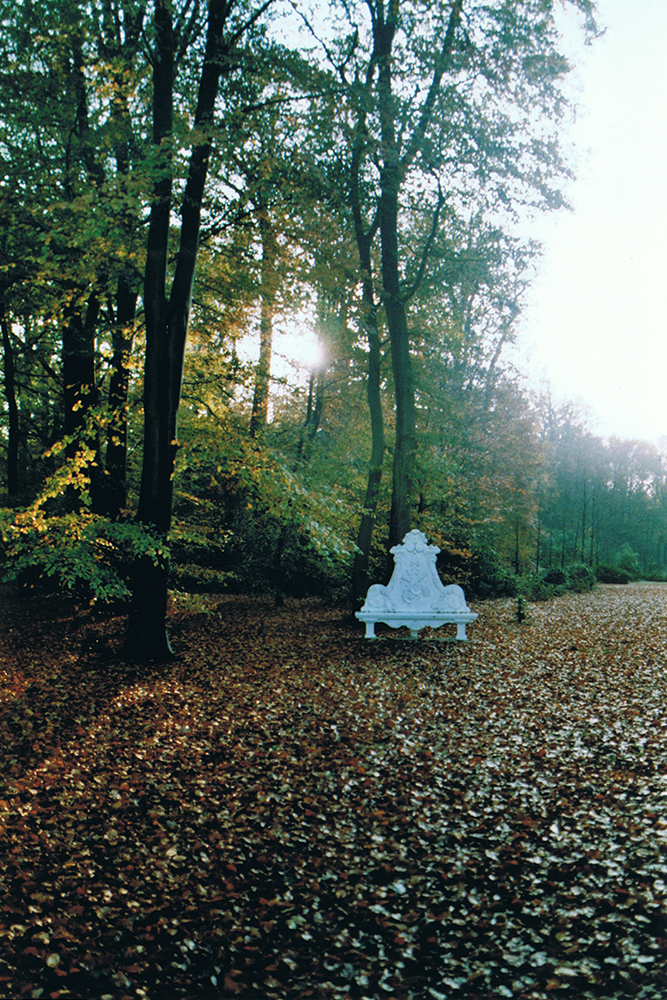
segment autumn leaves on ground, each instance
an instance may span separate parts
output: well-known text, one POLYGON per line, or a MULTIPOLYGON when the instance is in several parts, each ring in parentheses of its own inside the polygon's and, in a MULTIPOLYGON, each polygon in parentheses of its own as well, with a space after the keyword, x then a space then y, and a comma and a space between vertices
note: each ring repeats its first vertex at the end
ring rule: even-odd
POLYGON ((0 997, 97 998, 395 998, 663 998, 667 993, 667 729, 666 704, 667 586, 632 584, 530 606, 528 620, 519 626, 512 601, 480 602, 468 644, 438 641, 441 633, 423 633, 416 643, 386 630, 374 644, 346 613, 309 600, 277 609, 267 599, 176 597, 171 610, 171 635, 182 659, 169 667, 137 667, 117 661, 124 620, 4 589, 0 624, 2 777, 1 792, 0 997))

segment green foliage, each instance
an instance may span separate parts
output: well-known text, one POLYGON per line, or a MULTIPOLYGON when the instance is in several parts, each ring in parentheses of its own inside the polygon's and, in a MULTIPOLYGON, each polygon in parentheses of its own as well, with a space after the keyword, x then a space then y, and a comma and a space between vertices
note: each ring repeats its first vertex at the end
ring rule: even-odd
POLYGON ((595 568, 595 575, 598 582, 610 584, 628 584, 630 581, 630 575, 627 571, 617 566, 601 564, 595 568))
POLYGON ((556 586, 566 586, 567 582, 566 574, 563 569, 556 567, 550 567, 544 575, 544 579, 545 583, 556 586))
POLYGON ((48 479, 40 495, 29 507, 21 509, 0 509, 0 567, 3 582, 17 580, 32 586, 40 580, 90 600, 90 604, 129 598, 128 575, 133 560, 146 555, 156 564, 170 556, 166 545, 135 521, 129 519, 113 521, 91 512, 88 488, 91 482, 88 473, 94 453, 82 449, 48 479), (47 513, 49 507, 56 508, 56 513, 47 513))
POLYGON ((358 511, 351 490, 334 481, 332 465, 315 473, 310 465, 299 464, 273 446, 246 439, 243 432, 231 425, 222 433, 185 447, 180 480, 182 487, 176 494, 177 525, 171 542, 174 559, 174 582, 177 587, 211 590, 230 589, 252 593, 272 592, 297 595, 338 593, 347 586, 358 511), (190 533, 187 540, 183 534, 186 524, 190 533))
POLYGON ((517 586, 520 593, 530 602, 543 602, 552 599, 565 591, 565 585, 548 581, 545 574, 534 573, 525 575, 519 578, 517 582, 517 586))
POLYGON ((486 548, 473 554, 469 564, 468 578, 466 583, 471 595, 479 599, 487 599, 495 597, 513 597, 517 595, 517 576, 510 568, 502 564, 496 553, 492 549, 486 548))
POLYGON ((583 563, 574 563, 567 567, 566 572, 566 583, 568 589, 578 593, 588 591, 594 588, 596 581, 595 574, 591 567, 583 563))
POLYGON ((640 557, 631 547, 629 543, 624 543, 618 551, 615 561, 616 566, 627 574, 630 580, 638 580, 641 576, 640 557))

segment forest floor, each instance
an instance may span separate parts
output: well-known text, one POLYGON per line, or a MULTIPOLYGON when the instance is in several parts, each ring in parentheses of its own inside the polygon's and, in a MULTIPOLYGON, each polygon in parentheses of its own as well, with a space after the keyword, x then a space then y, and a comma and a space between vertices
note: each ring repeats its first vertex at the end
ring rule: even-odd
POLYGON ((468 645, 442 640, 432 631, 413 641, 387 631, 370 643, 350 614, 310 599, 276 608, 268 599, 174 597, 170 631, 181 660, 168 666, 136 667, 118 660, 124 617, 3 588, 0 596, 0 997, 175 1000, 219 997, 384 1000, 656 998, 667 997, 667 585, 631 584, 529 606, 529 619, 519 626, 514 601, 479 602, 468 645))

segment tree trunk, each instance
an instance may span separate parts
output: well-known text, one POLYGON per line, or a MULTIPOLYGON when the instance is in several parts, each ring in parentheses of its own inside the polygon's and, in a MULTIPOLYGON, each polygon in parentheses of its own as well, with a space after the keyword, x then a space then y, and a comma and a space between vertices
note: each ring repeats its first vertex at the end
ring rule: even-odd
MULTIPOLYGON (((587 505, 587 480, 584 478, 583 489, 582 522, 581 563, 585 563, 585 553, 586 531, 587 505)), ((575 550, 575 562, 576 560, 576 548, 575 550)))
POLYGON ((381 384, 381 350, 377 319, 377 310, 374 303, 370 279, 364 282, 364 303, 366 307, 365 327, 369 346, 368 363, 367 395, 371 424, 371 453, 363 511, 357 537, 357 551, 354 558, 353 575, 353 595, 356 603, 364 599, 370 583, 369 576, 370 555, 378 501, 380 493, 384 455, 386 448, 380 388, 381 384))
POLYGON ((9 324, 6 314, 4 299, 4 292, 0 296, 0 323, 2 334, 4 365, 4 382, 5 394, 8 410, 7 475, 7 489, 10 499, 15 498, 19 490, 19 413, 15 372, 15 360, 9 324))
MULTIPOLYGON (((386 445, 381 395, 381 365, 382 359, 373 271, 372 247, 378 227, 378 216, 370 226, 364 222, 362 207, 362 165, 365 153, 367 115, 363 100, 359 109, 351 159, 350 182, 350 198, 362 278, 362 294, 363 326, 368 344, 367 396, 371 426, 371 451, 363 511, 359 527, 353 567, 353 600, 357 604, 363 601, 370 583, 369 576, 370 555, 381 486, 383 464, 386 445)), ((367 81, 367 88, 373 79, 370 74, 367 81)))
POLYGON ((380 177, 381 189, 379 204, 383 298, 390 338, 394 384, 396 418, 391 509, 389 532, 389 548, 399 543, 410 528, 411 506, 417 445, 414 386, 405 303, 401 295, 398 232, 398 201, 402 172, 395 126, 396 109, 392 89, 392 45, 398 18, 398 3, 391 3, 386 23, 376 20, 374 38, 378 62, 378 95, 384 159, 380 177))
POLYGON ((250 436, 255 437, 263 430, 267 423, 270 380, 272 356, 273 322, 275 307, 275 289, 276 279, 275 270, 278 253, 278 247, 274 232, 264 206, 259 199, 258 208, 260 213, 259 222, 262 250, 260 303, 260 351, 256 376, 250 425, 250 436))
POLYGON ((306 449, 306 441, 312 443, 319 428, 324 407, 324 390, 322 374, 313 372, 310 373, 306 412, 306 416, 302 424, 296 451, 296 457, 293 470, 296 471, 307 456, 306 449))
POLYGON ((99 502, 99 509, 108 516, 116 518, 125 505, 127 497, 127 454, 129 370, 129 358, 132 347, 132 327, 136 312, 137 294, 131 290, 126 279, 122 275, 118 282, 115 318, 112 335, 113 339, 112 371, 108 399, 110 418, 106 449, 106 472, 99 502))
MULTIPOLYGON (((90 478, 90 492, 93 508, 97 510, 102 479, 100 443, 93 412, 99 397, 95 375, 95 338, 100 307, 95 292, 90 292, 84 318, 81 308, 76 306, 70 311, 67 323, 63 330, 62 370, 64 391, 64 434, 73 438, 66 447, 66 456, 72 458, 83 446, 92 449, 95 454, 95 463, 86 470, 90 478)), ((73 510, 79 509, 81 501, 79 491, 68 487, 66 503, 73 510)))
MULTIPOLYGON (((209 138, 192 148, 187 182, 181 208, 180 241, 171 293, 167 300, 166 280, 172 195, 172 163, 169 149, 172 126, 175 41, 170 4, 165 0, 157 0, 155 7, 156 47, 153 60, 153 142, 164 150, 163 167, 155 186, 150 216, 144 290, 146 325, 146 350, 144 388, 144 447, 138 518, 165 540, 171 524, 177 439, 177 423, 187 331, 198 250, 203 195, 212 146, 209 138)), ((166 557, 156 564, 142 559, 135 569, 132 604, 125 644, 126 654, 135 659, 165 661, 174 657, 166 629, 169 566, 166 557)), ((224 56, 223 32, 230 8, 225 0, 210 0, 205 50, 194 122, 195 132, 212 134, 215 105, 224 56)))
MULTIPOLYGON (((85 433, 90 411, 97 401, 97 393, 95 381, 95 335, 97 319, 99 312, 99 303, 95 295, 90 294, 84 320, 81 308, 74 307, 70 310, 67 323, 63 330, 62 368, 64 389, 64 433, 69 436, 85 433)), ((76 452, 78 443, 74 442, 70 447, 69 453, 76 452)))

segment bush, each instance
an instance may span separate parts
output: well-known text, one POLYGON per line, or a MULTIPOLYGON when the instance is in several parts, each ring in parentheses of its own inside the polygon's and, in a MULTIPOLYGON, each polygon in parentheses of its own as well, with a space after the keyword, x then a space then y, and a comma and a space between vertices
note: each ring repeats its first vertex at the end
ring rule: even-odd
POLYGON ((566 574, 560 567, 553 567, 545 572, 544 579, 545 583, 555 586, 565 587, 567 583, 566 574))
POLYGON ((638 554, 632 550, 629 544, 625 543, 618 552, 615 561, 615 565, 620 569, 627 572, 630 580, 636 580, 641 577, 640 558, 638 554))
POLYGON ((549 600, 562 594, 566 588, 564 584, 564 573, 563 576, 563 581, 554 582, 549 578, 549 574, 535 573, 526 575, 518 579, 518 590, 529 602, 540 602, 549 600))
POLYGON ((595 572, 596 579, 601 583, 614 584, 628 584, 630 580, 630 574, 625 570, 615 566, 601 564, 596 567, 595 572))
POLYGON ((582 563, 574 563, 567 567, 566 572, 566 585, 569 590, 579 593, 589 591, 593 589, 596 583, 596 577, 594 572, 590 566, 582 563))
POLYGON ((470 596, 479 599, 485 599, 517 596, 517 578, 513 571, 496 561, 493 553, 486 552, 474 553, 470 564, 469 581, 466 586, 470 588, 470 596))

